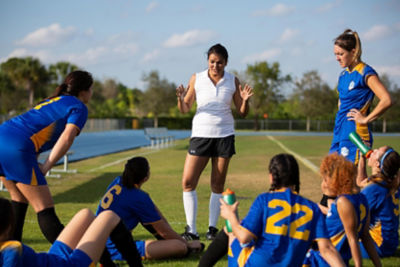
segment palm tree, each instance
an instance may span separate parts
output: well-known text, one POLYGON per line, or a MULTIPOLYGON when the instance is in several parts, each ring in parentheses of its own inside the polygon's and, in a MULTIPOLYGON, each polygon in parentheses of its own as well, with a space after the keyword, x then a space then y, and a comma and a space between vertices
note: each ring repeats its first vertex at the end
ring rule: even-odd
POLYGON ((71 72, 79 69, 78 66, 75 65, 65 61, 60 61, 55 64, 51 64, 49 67, 49 73, 51 80, 57 84, 61 84, 62 82, 69 73, 71 72))
POLYGON ((26 57, 24 58, 10 58, 5 62, 1 64, 1 69, 11 80, 16 87, 21 87, 28 91, 29 95, 29 107, 33 106, 35 90, 38 90, 39 86, 43 85, 47 82, 49 77, 46 69, 39 60, 31 57, 26 57))

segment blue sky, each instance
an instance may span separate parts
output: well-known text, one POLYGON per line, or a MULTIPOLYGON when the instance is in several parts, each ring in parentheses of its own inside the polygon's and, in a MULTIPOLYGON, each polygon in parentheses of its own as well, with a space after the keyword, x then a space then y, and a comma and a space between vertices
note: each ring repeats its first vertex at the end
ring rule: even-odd
POLYGON ((362 59, 376 69, 380 74, 386 73, 394 83, 400 85, 400 0, 365 0, 347 1, 343 0, 273 1, 262 0, 234 1, 216 0, 194 1, 84 0, 55 1, 51 0, 1 0, 0 5, 0 63, 11 57, 35 56, 43 63, 49 64, 65 60, 91 72, 99 80, 113 78, 131 88, 135 87, 143 89, 142 76, 152 70, 158 70, 161 77, 177 84, 186 84, 193 73, 201 71, 207 67, 206 51, 212 44, 221 43, 228 49, 229 59, 227 70, 245 71, 247 65, 258 61, 279 62, 283 74, 289 74, 298 79, 307 71, 316 70, 327 83, 333 87, 341 70, 333 55, 333 39, 348 27, 360 33, 363 49, 362 59))

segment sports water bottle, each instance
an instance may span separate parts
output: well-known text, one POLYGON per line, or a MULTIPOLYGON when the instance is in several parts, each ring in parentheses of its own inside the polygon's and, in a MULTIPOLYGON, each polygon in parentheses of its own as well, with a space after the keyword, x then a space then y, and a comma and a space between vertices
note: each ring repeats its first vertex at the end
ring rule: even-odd
POLYGON ((358 134, 354 131, 349 134, 349 138, 359 149, 366 158, 369 158, 372 152, 372 149, 363 143, 363 142, 358 134))
MULTIPOLYGON (((228 205, 232 205, 233 204, 236 202, 236 198, 235 193, 228 188, 222 193, 223 199, 228 205)), ((226 221, 226 227, 228 232, 232 232, 232 228, 230 222, 228 220, 224 220, 226 221)))

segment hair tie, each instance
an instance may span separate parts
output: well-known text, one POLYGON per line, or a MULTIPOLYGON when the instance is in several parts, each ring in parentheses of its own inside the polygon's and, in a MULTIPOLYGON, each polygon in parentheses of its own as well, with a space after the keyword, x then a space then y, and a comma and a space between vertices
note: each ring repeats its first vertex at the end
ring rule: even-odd
POLYGON ((389 149, 385 152, 381 158, 380 163, 380 168, 382 173, 386 176, 388 175, 384 172, 383 168, 383 164, 385 159, 388 155, 390 153, 395 151, 391 148, 389 149))

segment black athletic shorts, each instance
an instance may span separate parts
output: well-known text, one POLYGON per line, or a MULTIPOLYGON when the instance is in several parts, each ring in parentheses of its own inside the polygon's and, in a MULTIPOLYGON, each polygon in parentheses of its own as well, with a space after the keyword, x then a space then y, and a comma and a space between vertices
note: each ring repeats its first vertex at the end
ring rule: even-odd
POLYGON ((212 157, 218 157, 229 158, 236 153, 234 144, 235 140, 235 135, 225 137, 221 138, 210 138, 194 137, 190 139, 190 142, 188 152, 191 155, 197 156, 212 157))

